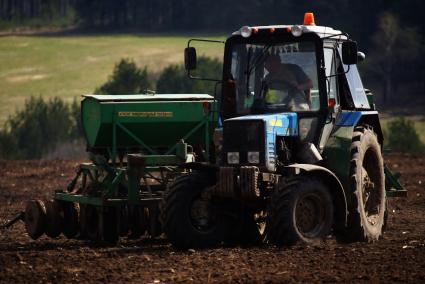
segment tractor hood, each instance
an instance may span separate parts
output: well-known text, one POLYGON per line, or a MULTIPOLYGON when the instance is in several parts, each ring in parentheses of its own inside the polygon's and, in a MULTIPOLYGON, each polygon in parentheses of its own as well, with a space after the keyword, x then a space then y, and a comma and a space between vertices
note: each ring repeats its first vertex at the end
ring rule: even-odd
POLYGON ((227 158, 228 153, 232 154, 237 152, 240 158, 238 164, 242 166, 245 165, 254 165, 270 171, 274 171, 276 167, 277 154, 276 153, 276 136, 293 137, 298 136, 298 124, 297 113, 273 113, 275 114, 250 115, 228 119, 224 121, 223 130, 223 148, 224 158, 227 158), (248 155, 259 152, 259 156, 258 163, 251 162, 248 155))
POLYGON ((291 113, 286 113, 255 115, 250 115, 233 118, 225 120, 225 122, 242 121, 250 121, 259 120, 263 121, 265 126, 265 130, 267 134, 271 134, 281 136, 298 136, 298 124, 297 113, 291 113))

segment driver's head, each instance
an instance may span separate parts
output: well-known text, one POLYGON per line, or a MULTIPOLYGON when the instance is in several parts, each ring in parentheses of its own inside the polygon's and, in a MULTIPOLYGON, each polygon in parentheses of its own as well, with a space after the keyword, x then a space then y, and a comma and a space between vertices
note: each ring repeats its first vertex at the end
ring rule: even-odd
POLYGON ((264 67, 270 72, 274 72, 274 71, 278 70, 281 65, 281 60, 279 55, 277 54, 271 54, 266 58, 265 63, 264 67))

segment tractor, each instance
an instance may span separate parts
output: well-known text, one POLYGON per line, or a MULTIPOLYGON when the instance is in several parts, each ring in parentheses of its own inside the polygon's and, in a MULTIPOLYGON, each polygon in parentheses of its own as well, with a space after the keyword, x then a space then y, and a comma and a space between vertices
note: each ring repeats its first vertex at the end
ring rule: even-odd
MULTIPOLYGON (((303 25, 244 26, 225 41, 222 78, 217 81, 223 85, 219 102, 219 122, 214 134, 215 164, 193 162, 182 165, 189 172, 176 178, 170 185, 163 199, 161 218, 165 234, 174 246, 180 248, 215 246, 223 242, 249 244, 265 241, 278 246, 289 246, 299 243, 310 243, 322 240, 333 234, 337 239, 345 241, 374 241, 380 238, 387 223, 386 197, 405 196, 405 191, 383 161, 383 134, 371 91, 364 88, 356 64, 365 59, 364 53, 358 51, 357 44, 345 33, 329 27, 316 26, 313 13, 305 13, 303 25)), ((197 65, 196 49, 190 44, 199 39, 191 39, 185 51, 185 65, 190 78, 201 79, 190 75, 197 65)))
POLYGON ((122 237, 160 236, 164 233, 173 246, 180 249, 213 247, 224 243, 248 245, 266 242, 279 246, 317 242, 331 235, 343 241, 374 241, 380 239, 386 224, 386 197, 402 197, 408 194, 382 160, 383 135, 372 92, 364 88, 356 64, 365 59, 365 55, 357 50, 357 44, 346 33, 327 27, 315 25, 313 13, 305 13, 303 25, 245 26, 232 34, 224 43, 223 71, 220 79, 196 77, 193 73, 197 66, 197 51, 191 44, 197 41, 218 42, 204 39, 190 39, 185 50, 185 67, 191 79, 217 81, 215 96, 202 94, 85 95, 81 104, 82 125, 91 162, 80 164, 74 177, 66 188, 56 190, 51 201, 29 200, 24 210, 3 226, 7 227, 23 219, 29 237, 36 239, 43 235, 55 238, 62 234, 69 238, 115 243, 122 237))

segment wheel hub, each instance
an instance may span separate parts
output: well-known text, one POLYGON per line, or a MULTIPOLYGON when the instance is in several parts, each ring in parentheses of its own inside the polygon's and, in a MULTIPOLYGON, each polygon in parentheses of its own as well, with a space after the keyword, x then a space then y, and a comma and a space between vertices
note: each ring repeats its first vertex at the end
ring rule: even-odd
POLYGON ((324 217, 324 213, 322 208, 320 207, 321 201, 320 197, 315 195, 308 195, 299 200, 296 209, 296 221, 298 229, 301 233, 307 236, 314 233, 315 231, 320 229, 321 222, 324 217))
POLYGON ((214 223, 214 215, 212 211, 210 199, 206 197, 201 196, 193 200, 190 210, 190 216, 192 224, 199 230, 206 231, 212 227, 214 223))
POLYGON ((380 207, 379 209, 380 199, 379 192, 377 192, 375 184, 371 178, 368 172, 365 167, 362 167, 362 193, 364 210, 366 217, 367 222, 372 225, 375 225, 378 221, 379 217, 380 207))

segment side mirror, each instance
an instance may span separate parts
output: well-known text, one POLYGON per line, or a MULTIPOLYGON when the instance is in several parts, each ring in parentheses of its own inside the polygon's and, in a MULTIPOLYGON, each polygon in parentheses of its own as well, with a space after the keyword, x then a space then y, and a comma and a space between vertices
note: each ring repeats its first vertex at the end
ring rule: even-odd
POLYGON ((185 47, 184 53, 185 69, 188 71, 196 69, 197 65, 197 60, 196 49, 193 47, 187 47, 186 49, 185 47))
POLYGON ((354 41, 347 41, 342 43, 342 60, 344 64, 348 65, 357 64, 358 54, 357 43, 354 41))

